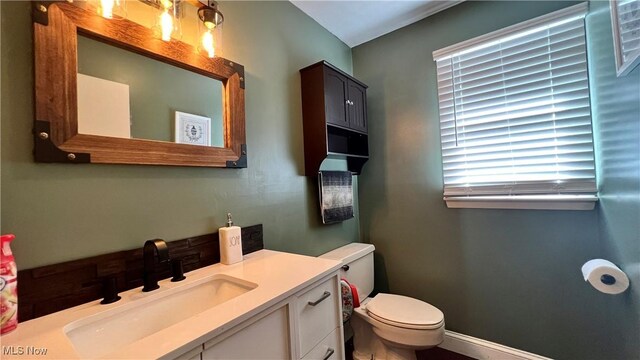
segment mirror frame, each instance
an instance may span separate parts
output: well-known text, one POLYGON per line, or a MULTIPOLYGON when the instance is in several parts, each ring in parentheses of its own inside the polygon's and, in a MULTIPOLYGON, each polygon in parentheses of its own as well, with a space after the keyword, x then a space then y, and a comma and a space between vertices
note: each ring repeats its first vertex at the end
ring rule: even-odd
POLYGON ((129 20, 107 20, 83 7, 62 1, 33 1, 32 5, 35 64, 35 118, 34 135, 35 147, 34 156, 36 162, 133 164, 247 168, 245 125, 244 67, 221 57, 209 58, 196 52, 193 46, 176 40, 167 42, 154 38, 152 30, 129 20), (152 140, 119 138, 78 133, 77 92, 77 38, 78 34, 113 45, 223 82, 224 103, 223 108, 224 148, 199 146, 152 140))

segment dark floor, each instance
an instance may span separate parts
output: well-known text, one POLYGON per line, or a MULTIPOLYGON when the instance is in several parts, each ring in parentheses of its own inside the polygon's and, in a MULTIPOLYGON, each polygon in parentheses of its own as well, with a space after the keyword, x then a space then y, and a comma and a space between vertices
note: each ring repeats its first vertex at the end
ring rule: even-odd
MULTIPOLYGON (((417 351, 416 354, 418 360, 474 360, 473 358, 469 357, 453 352, 437 347, 425 350, 417 351)), ((345 356, 346 360, 353 360, 352 356, 353 348, 353 340, 351 339, 345 343, 345 356)))
POLYGON ((473 358, 447 350, 437 347, 429 349, 415 352, 418 360, 473 360, 473 358))

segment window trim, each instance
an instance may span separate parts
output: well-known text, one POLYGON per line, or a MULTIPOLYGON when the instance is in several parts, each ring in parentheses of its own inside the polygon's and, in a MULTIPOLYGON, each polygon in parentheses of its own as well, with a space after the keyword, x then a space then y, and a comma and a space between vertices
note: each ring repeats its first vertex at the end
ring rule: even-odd
POLYGON ((544 15, 504 28, 443 48, 435 51, 432 53, 434 61, 445 59, 460 51, 482 43, 492 41, 525 29, 541 25, 558 20, 574 16, 579 17, 585 17, 588 11, 588 3, 584 2, 544 15))
MULTIPOLYGON (((596 194, 563 194, 519 195, 478 195, 472 196, 450 195, 443 198, 448 208, 521 209, 548 210, 593 210, 598 199, 596 190, 596 194)), ((437 50, 432 53, 434 61, 441 61, 456 55, 461 52, 472 47, 517 34, 518 32, 559 20, 586 17, 589 7, 588 1, 544 15, 483 35, 437 50)))
POLYGON ((443 198, 448 208, 498 209, 519 209, 542 210, 593 210, 598 199, 597 195, 513 195, 511 196, 505 195, 499 196, 449 196, 443 198))

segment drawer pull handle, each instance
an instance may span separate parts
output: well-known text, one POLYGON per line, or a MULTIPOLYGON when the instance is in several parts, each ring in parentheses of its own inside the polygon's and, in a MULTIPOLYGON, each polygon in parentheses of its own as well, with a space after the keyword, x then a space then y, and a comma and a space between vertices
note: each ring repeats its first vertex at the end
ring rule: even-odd
POLYGON ((311 301, 308 302, 308 305, 313 306, 315 306, 322 302, 324 300, 331 296, 331 293, 327 291, 325 291, 321 297, 317 300, 313 302, 311 301))
POLYGON ((347 271, 349 271, 350 267, 349 265, 343 265, 342 268, 342 270, 347 271))
POLYGON ((331 348, 328 348, 328 349, 325 355, 322 360, 328 360, 335 352, 335 350, 331 348))

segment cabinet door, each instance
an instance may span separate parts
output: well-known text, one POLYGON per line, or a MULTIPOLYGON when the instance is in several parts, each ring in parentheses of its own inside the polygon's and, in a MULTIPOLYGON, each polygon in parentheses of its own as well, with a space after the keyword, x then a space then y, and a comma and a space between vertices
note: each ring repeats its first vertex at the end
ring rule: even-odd
POLYGON ((202 355, 202 360, 213 359, 291 359, 291 353, 288 310, 288 306, 284 306, 274 311, 255 322, 249 325, 220 341, 215 339, 205 344, 205 349, 202 355))
POLYGON ((367 132, 366 96, 366 89, 354 82, 349 80, 347 83, 348 85, 348 93, 347 99, 349 100, 348 107, 348 115, 349 127, 357 131, 367 132))
POLYGON ((324 80, 325 113, 327 123, 348 127, 349 124, 346 112, 347 112, 347 80, 344 76, 329 68, 325 67, 324 80))

